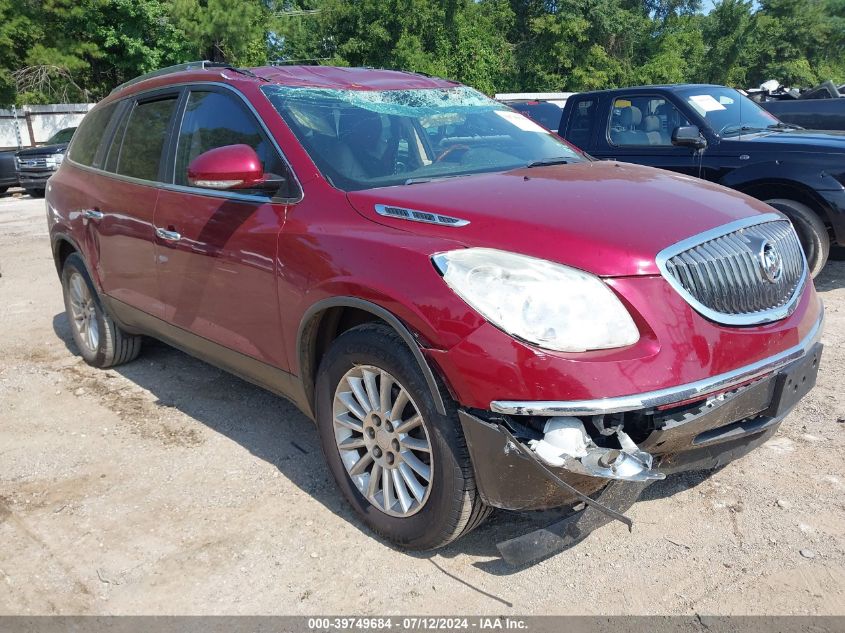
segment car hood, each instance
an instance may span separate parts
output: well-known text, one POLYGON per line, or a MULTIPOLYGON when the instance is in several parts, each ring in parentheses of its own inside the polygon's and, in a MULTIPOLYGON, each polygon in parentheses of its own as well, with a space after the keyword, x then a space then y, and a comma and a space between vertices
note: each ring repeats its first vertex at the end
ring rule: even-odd
POLYGON ((845 131, 799 130, 790 130, 788 131, 767 133, 742 137, 743 141, 770 146, 776 145, 790 151, 831 152, 845 152, 845 131))
POLYGON ((631 164, 592 161, 574 164, 542 167, 437 180, 424 183, 352 192, 347 195, 354 208, 368 219, 398 229, 438 236, 470 246, 482 246, 520 253, 569 265, 603 276, 621 276, 659 274, 654 258, 660 250, 688 237, 741 218, 772 211, 767 205, 737 192, 687 176, 631 164), (445 226, 379 215, 375 205, 385 205, 449 216, 470 222, 464 226, 445 226))
POLYGON ((61 144, 57 144, 41 146, 33 148, 19 150, 16 154, 19 157, 28 157, 44 155, 49 155, 58 153, 62 153, 67 149, 68 145, 66 142, 61 144))

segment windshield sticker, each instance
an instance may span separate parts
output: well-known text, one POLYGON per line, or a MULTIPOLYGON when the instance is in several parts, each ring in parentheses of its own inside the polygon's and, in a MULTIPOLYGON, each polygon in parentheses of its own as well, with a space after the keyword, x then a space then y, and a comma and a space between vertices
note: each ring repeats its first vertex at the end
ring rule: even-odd
POLYGON ((516 126, 520 129, 524 131, 544 133, 545 134, 549 132, 546 129, 523 115, 516 112, 505 110, 496 110, 495 113, 510 123, 516 126))
POLYGON ((725 106, 718 101, 711 95, 706 94, 704 95, 693 95, 689 97, 691 103, 701 114, 713 111, 722 110, 726 110, 725 106))

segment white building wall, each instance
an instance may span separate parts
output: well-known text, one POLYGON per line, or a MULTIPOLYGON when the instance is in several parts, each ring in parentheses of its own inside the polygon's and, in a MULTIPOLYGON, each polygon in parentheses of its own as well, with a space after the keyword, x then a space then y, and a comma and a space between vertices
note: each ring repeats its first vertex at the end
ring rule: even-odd
POLYGON ((10 109, 0 109, 0 149, 16 149, 19 145, 24 148, 42 144, 58 131, 67 127, 78 126, 85 114, 95 104, 52 104, 46 105, 21 106, 14 111, 10 109))

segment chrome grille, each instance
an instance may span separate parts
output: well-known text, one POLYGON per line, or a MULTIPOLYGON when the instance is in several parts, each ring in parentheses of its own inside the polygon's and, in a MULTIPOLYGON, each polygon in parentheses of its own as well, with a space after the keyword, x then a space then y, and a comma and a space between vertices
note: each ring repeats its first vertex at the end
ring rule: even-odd
POLYGON ((38 156, 34 157, 24 157, 18 158, 19 167, 26 169, 45 169, 47 166, 47 160, 45 156, 38 156))
POLYGON ((795 306, 806 278, 806 264, 797 236, 789 221, 776 214, 767 214, 726 225, 667 248, 658 255, 657 262, 662 274, 696 310, 714 321, 735 325, 748 325, 773 321, 789 315, 795 306))

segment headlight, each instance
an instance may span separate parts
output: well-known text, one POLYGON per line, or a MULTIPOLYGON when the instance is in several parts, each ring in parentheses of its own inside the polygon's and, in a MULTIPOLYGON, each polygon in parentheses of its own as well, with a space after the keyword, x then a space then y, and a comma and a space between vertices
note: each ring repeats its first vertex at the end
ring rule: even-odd
POLYGON ((51 166, 58 167, 62 162, 65 155, 61 153, 57 153, 49 156, 46 159, 46 164, 49 168, 51 166))
POLYGON ((535 258, 487 248, 470 248, 438 254, 432 258, 447 284, 466 302, 494 325, 515 337, 551 350, 574 352, 621 347, 633 344, 639 340, 639 333, 629 313, 609 287, 597 277, 576 269, 535 258))

